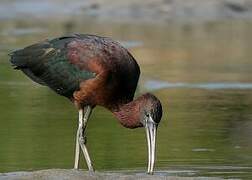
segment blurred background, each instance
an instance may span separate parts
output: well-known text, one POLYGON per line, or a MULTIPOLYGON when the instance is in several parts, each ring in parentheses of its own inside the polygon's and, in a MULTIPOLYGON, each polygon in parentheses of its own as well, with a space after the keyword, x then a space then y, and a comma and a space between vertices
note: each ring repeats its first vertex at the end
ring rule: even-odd
MULTIPOLYGON (((152 92, 161 99, 164 111, 163 118, 158 131, 156 173, 183 176, 213 176, 237 179, 252 179, 252 49, 252 0, 129 0, 125 1, 113 0, 42 0, 0 0, 0 163, 0 172, 21 171, 54 168, 73 168, 75 135, 77 124, 77 111, 68 100, 57 95, 49 89, 34 83, 23 74, 12 69, 9 62, 8 53, 12 51, 42 40, 60 36, 71 33, 95 34, 110 37, 122 43, 131 52, 138 62, 141 68, 141 76, 136 96, 146 92, 152 92)), ((130 171, 144 172, 146 167, 147 148, 143 129, 131 130, 123 128, 108 110, 98 107, 94 112, 88 125, 88 147, 96 169, 100 171, 130 171)), ((82 158, 81 167, 87 169, 82 158)))

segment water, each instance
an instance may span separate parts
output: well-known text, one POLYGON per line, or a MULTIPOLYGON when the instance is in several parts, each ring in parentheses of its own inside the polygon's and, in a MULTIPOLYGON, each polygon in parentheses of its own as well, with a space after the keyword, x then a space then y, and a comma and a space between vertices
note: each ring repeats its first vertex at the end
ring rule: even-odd
MULTIPOLYGON (((16 19, 2 19, 0 29, 1 42, 0 49, 0 172, 57 168, 73 168, 75 135, 77 124, 77 111, 68 100, 57 95, 47 88, 34 83, 20 72, 13 70, 8 62, 7 53, 14 49, 20 48, 46 38, 58 36, 70 32, 76 32, 89 33, 109 36, 121 42, 128 47, 140 64, 142 73, 138 88, 137 95, 150 91, 159 97, 163 103, 164 115, 158 131, 157 161, 156 166, 157 174, 168 174, 182 176, 211 176, 238 179, 252 179, 252 94, 251 90, 252 78, 252 62, 251 39, 252 23, 236 21, 200 24, 181 24, 155 25, 137 24, 107 24, 87 19, 74 17, 66 19, 60 19, 55 22, 53 18, 39 21, 16 19)), ((129 130, 122 127, 112 115, 112 114, 102 107, 98 107, 94 111, 87 127, 89 152, 96 168, 100 171, 118 171, 143 173, 146 169, 147 149, 145 139, 144 129, 129 130)), ((82 159, 81 167, 87 169, 82 159)))
POLYGON ((154 90, 168 88, 186 88, 205 89, 209 90, 228 89, 252 89, 252 83, 228 83, 222 82, 210 83, 212 82, 206 83, 185 83, 179 82, 173 83, 161 81, 151 80, 150 80, 145 83, 145 88, 150 90, 154 90))

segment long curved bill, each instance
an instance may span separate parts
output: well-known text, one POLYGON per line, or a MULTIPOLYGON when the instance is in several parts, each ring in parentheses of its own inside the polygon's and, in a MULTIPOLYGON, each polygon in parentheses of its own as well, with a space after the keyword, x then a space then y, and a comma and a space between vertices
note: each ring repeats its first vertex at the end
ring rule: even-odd
POLYGON ((156 140, 156 136, 157 126, 155 122, 153 121, 152 117, 149 117, 146 122, 145 126, 146 130, 146 134, 148 146, 148 174, 153 174, 155 159, 155 152, 156 140))

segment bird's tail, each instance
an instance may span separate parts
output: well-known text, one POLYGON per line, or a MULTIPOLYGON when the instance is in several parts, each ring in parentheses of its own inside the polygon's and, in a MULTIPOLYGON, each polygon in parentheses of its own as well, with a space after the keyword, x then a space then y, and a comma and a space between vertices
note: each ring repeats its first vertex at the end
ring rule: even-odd
POLYGON ((44 49, 47 48, 48 48, 49 44, 47 43, 38 43, 27 47, 26 48, 17 50, 10 53, 9 52, 10 60, 10 61, 12 65, 15 69, 20 69, 29 67, 29 65, 32 65, 38 63, 36 62, 35 62, 38 58, 39 57, 45 52, 44 49))
POLYGON ((48 44, 43 43, 39 43, 31 46, 25 47, 27 48, 17 50, 10 53, 9 54, 11 63, 14 68, 15 69, 23 71, 24 73, 34 81, 40 84, 44 85, 44 82, 39 79, 34 73, 38 67, 40 67, 42 63, 40 58, 45 52, 44 48, 48 48, 48 44))
POLYGON ((10 56, 10 60, 11 64, 14 68, 15 69, 19 69, 26 68, 27 66, 28 60, 23 52, 22 48, 21 50, 17 50, 12 52, 8 54, 10 56))

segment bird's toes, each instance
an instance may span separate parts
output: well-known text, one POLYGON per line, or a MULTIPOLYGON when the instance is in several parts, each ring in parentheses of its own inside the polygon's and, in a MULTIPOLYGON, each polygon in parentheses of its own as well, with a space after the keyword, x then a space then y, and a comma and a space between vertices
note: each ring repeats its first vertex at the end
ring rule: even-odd
POLYGON ((95 171, 93 167, 91 168, 93 169, 91 169, 87 172, 91 175, 95 175, 95 171))

